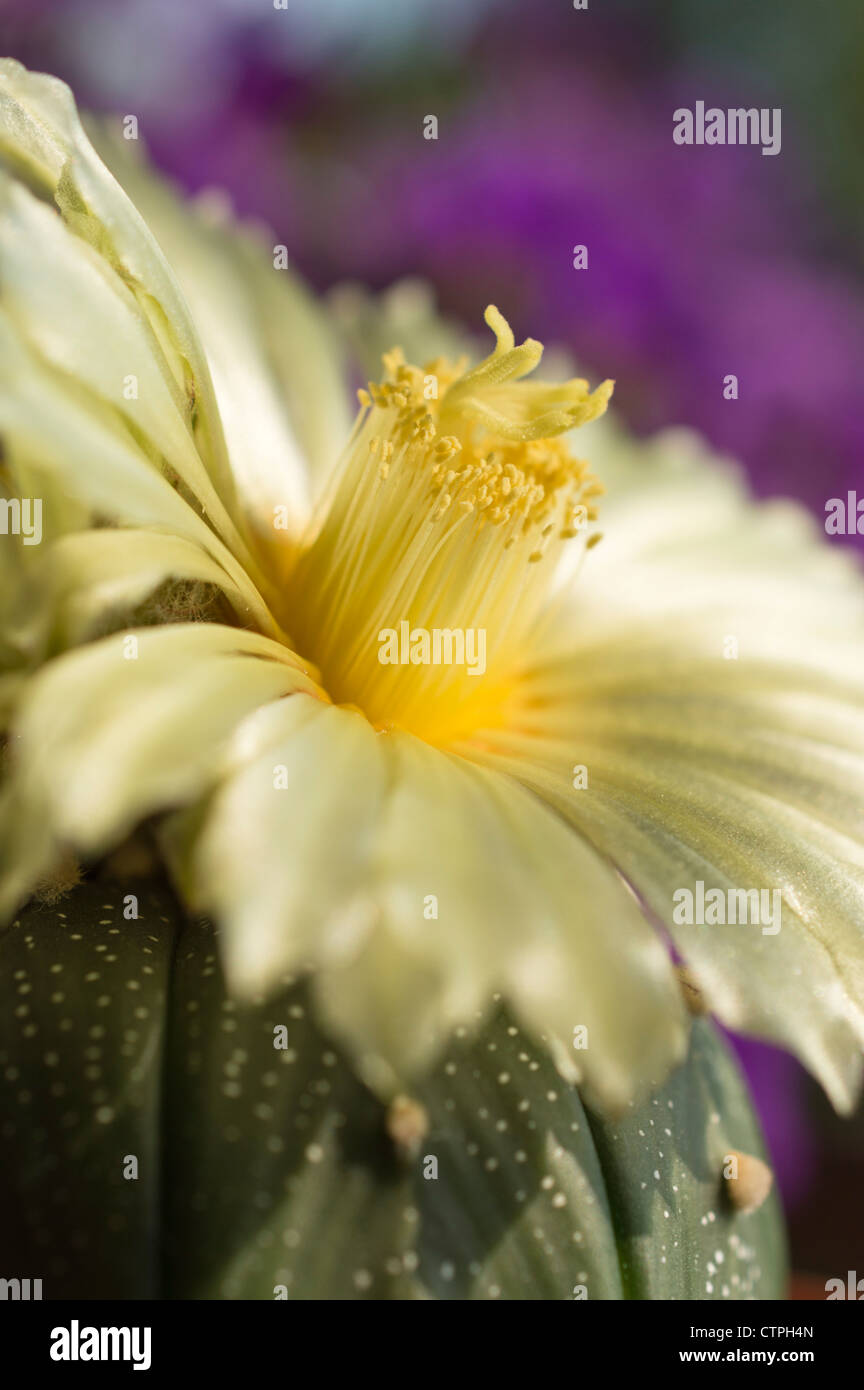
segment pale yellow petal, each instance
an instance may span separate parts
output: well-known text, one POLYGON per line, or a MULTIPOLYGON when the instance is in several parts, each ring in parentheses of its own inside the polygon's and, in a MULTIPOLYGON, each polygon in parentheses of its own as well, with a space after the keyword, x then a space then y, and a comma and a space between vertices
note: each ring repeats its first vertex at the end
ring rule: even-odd
POLYGON ((340 337, 346 341, 365 378, 377 379, 380 374, 382 356, 398 345, 409 362, 425 363, 444 356, 454 361, 463 356, 481 356, 484 345, 473 342, 464 328, 456 322, 446 319, 438 312, 431 287, 421 280, 404 279, 376 294, 354 281, 337 286, 327 297, 328 310, 337 326, 340 337))
POLYGON ((0 299, 7 322, 32 351, 120 413, 132 431, 139 433, 194 494, 223 539, 241 549, 240 539, 197 450, 191 427, 194 401, 182 392, 167 368, 158 340, 125 282, 88 245, 73 234, 56 215, 22 186, 0 175, 0 299))
MULTIPOLYGON (((146 815, 193 799, 219 778, 221 755, 238 723, 260 705, 297 691, 318 691, 300 663, 283 645, 238 629, 200 622, 119 633, 57 658, 29 682, 13 730, 13 790, 18 799, 21 821, 37 840, 67 842, 85 854, 97 854, 118 841, 146 815)), ((4 903, 14 901, 29 885, 13 872, 4 886, 4 903)))
POLYGON ((119 627, 124 615, 139 608, 159 587, 169 581, 183 581, 185 585, 174 600, 170 591, 149 620, 167 622, 185 619, 195 621, 195 594, 214 587, 226 595, 239 619, 253 627, 258 613, 245 601, 244 592, 204 549, 181 537, 149 531, 106 529, 80 532, 62 537, 51 547, 48 556, 60 608, 58 622, 64 645, 73 645, 106 632, 106 622, 119 627))
POLYGON ((854 560, 831 551, 799 509, 785 503, 755 507, 734 471, 711 462, 688 437, 677 435, 612 466, 607 539, 589 554, 567 606, 558 606, 534 655, 527 653, 508 730, 489 730, 463 749, 470 756, 513 774, 542 796, 621 871, 694 968, 711 1004, 730 1026, 764 1035, 798 1053, 841 1107, 849 1104, 859 1080, 864 1023, 864 591, 854 560), (776 891, 782 898, 781 930, 768 924, 675 925, 673 894, 701 882, 709 889, 776 891))
POLYGON ((184 395, 193 382, 197 408, 194 434, 228 513, 233 513, 232 483, 206 360, 179 286, 145 221, 97 155, 83 129, 69 88, 56 78, 28 71, 13 59, 0 60, 0 160, 44 198, 55 203, 66 224, 123 280, 161 344, 177 387, 184 395))
POLYGON ((212 374, 239 499, 255 533, 273 543, 273 508, 286 508, 295 533, 305 521, 313 494, 329 474, 348 436, 353 415, 336 336, 324 312, 290 269, 276 266, 275 236, 233 226, 216 196, 189 205, 151 171, 129 142, 111 136, 106 128, 93 132, 98 148, 149 225, 176 274, 202 340, 212 374))
POLYGON ((201 905, 214 909, 224 926, 228 977, 247 991, 265 988, 284 971, 314 967, 316 995, 332 1029, 349 1043, 367 1078, 383 1088, 428 1062, 453 1026, 474 1024, 500 990, 535 1032, 545 1033, 570 1077, 581 1075, 605 1102, 623 1104, 641 1081, 668 1067, 684 1046, 683 1012, 667 953, 615 873, 558 819, 514 783, 466 765, 404 734, 376 734, 358 714, 297 700, 262 712, 239 729, 229 756, 238 766, 209 806, 195 857, 201 905))
POLYGON ((81 385, 43 362, 17 335, 0 308, 0 358, 4 367, 0 382, 0 427, 9 466, 20 494, 43 499, 43 522, 46 540, 87 527, 90 516, 127 526, 150 527, 183 539, 201 548, 222 568, 261 630, 279 636, 280 628, 246 570, 208 524, 159 471, 110 406, 94 398, 81 385))
POLYGON ((248 992, 270 985, 281 973, 312 961, 321 962, 355 946, 355 934, 368 925, 373 904, 368 891, 368 865, 377 836, 385 774, 374 731, 362 717, 309 699, 294 699, 261 710, 239 727, 225 754, 226 781, 212 800, 195 854, 195 897, 201 908, 215 911, 225 927, 224 948, 227 972, 235 988, 248 992))

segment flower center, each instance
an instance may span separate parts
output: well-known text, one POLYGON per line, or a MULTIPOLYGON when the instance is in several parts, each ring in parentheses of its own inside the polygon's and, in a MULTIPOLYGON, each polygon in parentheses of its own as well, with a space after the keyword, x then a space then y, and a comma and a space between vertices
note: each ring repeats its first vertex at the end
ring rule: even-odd
POLYGON ((590 544, 586 525, 595 518, 593 501, 602 490, 584 463, 571 456, 561 434, 602 414, 613 386, 606 381, 591 394, 582 379, 553 384, 521 380, 539 364, 543 347, 531 338, 519 347, 500 312, 490 305, 484 318, 497 337, 494 351, 475 368, 441 359, 421 368, 407 364, 398 348, 384 356, 385 379, 359 393, 360 411, 339 470, 310 527, 289 580, 293 627, 301 648, 318 664, 333 700, 358 706, 376 726, 401 725, 436 743, 497 721, 527 636, 552 591, 562 543, 590 544))

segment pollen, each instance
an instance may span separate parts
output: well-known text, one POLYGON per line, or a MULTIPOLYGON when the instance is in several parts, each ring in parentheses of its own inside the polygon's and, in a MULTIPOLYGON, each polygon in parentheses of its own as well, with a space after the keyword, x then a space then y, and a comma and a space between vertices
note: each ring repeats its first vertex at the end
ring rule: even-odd
POLYGON ((358 393, 359 414, 341 465, 315 516, 288 584, 295 634, 321 670, 332 698, 361 708, 378 725, 398 724, 427 736, 452 726, 456 707, 489 705, 526 632, 549 595, 564 545, 587 547, 602 487, 570 449, 565 435, 604 412, 613 386, 606 381, 592 393, 581 378, 559 383, 523 380, 540 362, 543 347, 532 338, 517 346, 506 319, 491 305, 484 318, 497 337, 494 351, 476 366, 440 358, 421 366, 409 364, 398 347, 383 355, 383 377, 358 393), (464 665, 414 660, 383 667, 379 658, 382 633, 397 630, 402 623, 412 632, 481 632, 489 661, 481 683, 467 680, 464 665))

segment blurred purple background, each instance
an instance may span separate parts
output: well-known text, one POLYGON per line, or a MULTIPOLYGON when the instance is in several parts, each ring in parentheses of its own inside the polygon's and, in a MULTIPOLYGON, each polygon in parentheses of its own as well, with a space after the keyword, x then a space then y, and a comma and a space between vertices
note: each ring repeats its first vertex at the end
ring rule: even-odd
MULTIPOLYGON (((864 9, 859 0, 835 0, 830 16, 807 0, 664 0, 663 5, 607 0, 578 12, 565 0, 286 0, 285 10, 263 0, 2 0, 2 49, 70 81, 83 105, 136 117, 155 161, 190 189, 226 186, 241 214, 266 218, 305 274, 321 289, 350 278, 381 288, 407 273, 430 279, 443 309, 476 327, 486 302, 498 302, 519 333, 566 345, 588 371, 617 379, 616 404, 638 432, 684 421, 744 461, 758 492, 794 494, 823 518, 826 499, 864 488, 864 398, 859 379, 864 353, 864 295, 861 276, 864 9), (702 99, 707 105, 782 108, 782 152, 769 158, 753 147, 679 147, 672 141, 672 111, 702 99), (573 246, 588 246, 588 269, 573 270, 573 246), (738 376, 739 399, 724 400, 724 376, 738 376), (423 139, 423 121, 438 116, 438 140, 423 139)), ((792 1223, 797 1266, 836 1275, 856 1247, 864 1260, 864 1218, 855 1188, 864 1174, 864 1120, 841 1127, 798 1066, 772 1049, 745 1042, 739 1048, 756 1092, 792 1223)))

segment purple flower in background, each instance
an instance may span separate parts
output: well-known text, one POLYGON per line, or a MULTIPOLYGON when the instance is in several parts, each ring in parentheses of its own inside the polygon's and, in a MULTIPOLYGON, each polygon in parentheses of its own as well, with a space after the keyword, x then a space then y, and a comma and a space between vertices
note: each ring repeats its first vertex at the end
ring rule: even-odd
POLYGON ((795 1059, 781 1050, 753 1039, 731 1037, 731 1042, 748 1079, 766 1136, 772 1165, 782 1194, 788 1206, 794 1206, 806 1193, 817 1167, 818 1137, 807 1114, 805 1089, 806 1075, 795 1059))
POLYGON ((854 367, 864 353, 864 306, 849 282, 789 250, 789 228, 802 222, 782 169, 747 148, 682 149, 671 144, 672 96, 630 99, 586 80, 556 83, 532 74, 509 83, 506 98, 491 92, 467 108, 441 115, 438 142, 421 141, 419 108, 412 127, 385 124, 359 137, 350 170, 340 173, 341 149, 313 171, 301 167, 293 228, 295 252, 320 284, 340 271, 383 286, 399 273, 428 275, 447 310, 470 318, 494 294, 549 341, 564 342, 588 367, 617 376, 616 404, 640 430, 682 420, 703 430, 714 444, 744 459, 760 492, 796 494, 824 516, 825 501, 858 482, 864 435, 864 419, 854 367), (724 381, 730 373, 738 378, 738 400, 724 399, 724 381), (588 269, 573 270, 575 245, 587 247, 588 269))

